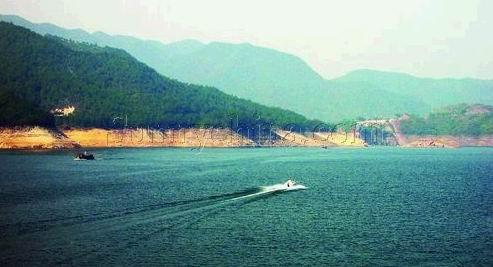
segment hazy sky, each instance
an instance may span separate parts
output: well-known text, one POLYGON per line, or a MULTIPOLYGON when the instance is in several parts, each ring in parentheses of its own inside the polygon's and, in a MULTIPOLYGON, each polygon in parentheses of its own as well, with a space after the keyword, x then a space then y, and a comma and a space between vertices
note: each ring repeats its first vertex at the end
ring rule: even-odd
POLYGON ((404 72, 422 76, 439 77, 473 77, 493 79, 493 0, 298 0, 162 0, 131 1, 119 0, 43 0, 0 0, 0 13, 19 15, 34 22, 50 22, 66 28, 80 28, 90 31, 101 31, 112 34, 121 34, 169 42, 185 39, 197 39, 205 42, 218 41, 238 43, 245 42, 276 49, 299 56, 325 77, 332 78, 355 69, 366 68, 404 72))

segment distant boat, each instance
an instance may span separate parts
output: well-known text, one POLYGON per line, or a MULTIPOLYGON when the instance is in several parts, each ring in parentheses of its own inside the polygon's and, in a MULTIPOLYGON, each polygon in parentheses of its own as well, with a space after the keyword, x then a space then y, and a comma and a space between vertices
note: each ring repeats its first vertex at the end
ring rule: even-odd
POLYGON ((86 151, 82 153, 77 153, 74 159, 75 160, 94 160, 95 158, 93 154, 87 153, 86 151))

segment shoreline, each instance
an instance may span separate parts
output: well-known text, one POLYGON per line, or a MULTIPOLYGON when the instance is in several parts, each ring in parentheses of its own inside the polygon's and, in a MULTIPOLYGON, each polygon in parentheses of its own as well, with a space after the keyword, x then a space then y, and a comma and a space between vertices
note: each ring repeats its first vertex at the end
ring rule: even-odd
POLYGON ((343 133, 318 133, 304 134, 280 130, 272 131, 268 139, 264 137, 260 140, 246 137, 230 129, 208 128, 210 129, 188 128, 163 131, 143 128, 131 129, 73 128, 61 130, 57 129, 49 129, 37 126, 31 127, 0 128, 0 150, 52 150, 75 149, 104 148, 135 148, 144 147, 195 148, 242 148, 265 147, 364 147, 364 141, 354 136, 343 133))
MULTIPOLYGON (((317 132, 313 133, 301 133, 278 130, 272 131, 269 139, 253 140, 228 129, 208 128, 210 129, 188 128, 163 131, 143 128, 131 129, 74 128, 62 130, 45 128, 37 126, 31 127, 20 127, 0 128, 0 150, 25 151, 69 150, 90 149, 127 148, 187 148, 191 149, 214 148, 261 148, 292 147, 335 148, 339 147, 356 148, 367 147, 366 143, 357 136, 340 132, 330 133, 317 132)), ((406 148, 450 148, 473 147, 493 147, 493 136, 404 136, 397 147, 406 148)))

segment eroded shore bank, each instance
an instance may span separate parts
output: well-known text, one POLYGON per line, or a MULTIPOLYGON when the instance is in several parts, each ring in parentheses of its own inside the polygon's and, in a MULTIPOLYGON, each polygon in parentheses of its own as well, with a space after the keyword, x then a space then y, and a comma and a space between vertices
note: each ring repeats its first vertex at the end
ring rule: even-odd
MULTIPOLYGON (((352 133, 339 132, 333 133, 322 132, 300 133, 281 130, 272 131, 268 136, 264 136, 260 139, 254 136, 249 137, 228 129, 199 129, 195 128, 168 130, 159 130, 142 128, 130 129, 73 128, 61 130, 38 127, 18 127, 14 128, 0 128, 0 149, 24 149, 28 150, 49 149, 105 148, 122 147, 216 147, 220 148, 231 147, 250 147, 257 146, 280 147, 291 147, 295 146, 304 147, 363 147, 367 146, 364 140, 352 133)), ((451 148, 471 146, 493 146, 493 136, 405 136, 398 133, 397 138, 399 147, 420 147, 451 148)))
POLYGON ((158 131, 158 130, 141 128, 133 129, 112 129, 90 128, 86 129, 74 128, 61 130, 49 129, 41 127, 21 127, 17 128, 0 128, 0 149, 59 149, 92 148, 131 147, 241 147, 264 146, 282 147, 286 146, 320 147, 329 147, 342 146, 361 147, 365 145, 364 141, 350 134, 340 133, 316 133, 304 134, 280 130, 274 131, 268 136, 263 136, 261 140, 256 137, 245 136, 229 129, 200 129, 194 128, 158 131))

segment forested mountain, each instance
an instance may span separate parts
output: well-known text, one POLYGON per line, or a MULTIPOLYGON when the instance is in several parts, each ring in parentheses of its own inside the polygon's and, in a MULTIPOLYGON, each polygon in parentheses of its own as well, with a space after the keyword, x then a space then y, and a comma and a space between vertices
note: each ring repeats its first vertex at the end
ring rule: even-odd
POLYGON ((146 41, 126 36, 113 36, 98 32, 90 34, 82 30, 67 30, 51 24, 35 24, 15 16, 1 16, 0 20, 11 21, 15 24, 24 26, 42 34, 51 34, 69 39, 124 49, 139 60, 166 76, 188 82, 217 87, 224 92, 264 104, 288 109, 312 118, 335 122, 345 119, 384 117, 392 117, 396 114, 407 113, 424 115, 435 108, 458 103, 472 103, 493 104, 493 80, 464 79, 460 80, 419 78, 404 74, 372 71, 368 70, 355 71, 337 79, 325 80, 300 59, 294 56, 271 49, 245 44, 210 43, 206 44, 192 40, 166 44, 154 41, 146 41))
POLYGON ((459 105, 447 106, 431 113, 427 117, 423 117, 412 115, 406 120, 402 120, 400 124, 401 130, 404 134, 419 135, 442 135, 465 136, 469 136, 488 135, 493 134, 493 106, 476 104, 472 105, 464 104, 457 104, 459 105))
POLYGON ((227 93, 267 105, 279 107, 296 111, 313 118, 320 114, 327 117, 326 103, 328 95, 324 88, 324 80, 305 63, 297 57, 270 49, 257 47, 247 44, 235 44, 218 43, 204 44, 194 40, 188 40, 167 44, 163 44, 159 42, 142 40, 127 36, 112 36, 101 32, 89 33, 79 29, 69 30, 47 23, 35 24, 16 16, 1 15, 0 20, 7 21, 32 30, 38 33, 53 35, 76 41, 123 49, 139 60, 166 76, 190 83, 200 84, 215 87, 227 93))
POLYGON ((29 125, 36 125, 48 127, 55 127, 55 120, 53 115, 49 112, 38 107, 37 105, 15 96, 14 93, 4 89, 0 85, 0 126, 6 126, 11 127, 29 125))
MULTIPOLYGON (((264 106, 228 95, 214 88, 182 83, 162 76, 146 65, 138 61, 122 50, 79 43, 52 36, 42 36, 21 27, 0 21, 0 85, 1 99, 18 99, 12 101, 26 107, 21 113, 31 110, 40 110, 44 112, 66 106, 74 106, 76 111, 62 122, 71 126, 121 127, 121 121, 117 126, 112 119, 127 115, 129 126, 176 127, 208 126, 229 127, 238 117, 239 127, 251 127, 263 123, 281 126, 292 123, 307 127, 318 122, 308 120, 302 116, 292 112, 264 106)), ((16 122, 8 121, 2 124, 10 125, 16 122)), ((15 116, 8 120, 18 120, 15 116)))
POLYGON ((161 62, 157 70, 170 76, 184 81, 218 87, 225 92, 266 104, 288 108, 298 111, 302 111, 308 115, 312 115, 310 111, 306 111, 307 107, 322 104, 315 96, 326 98, 326 93, 323 87, 324 80, 305 63, 297 57, 271 49, 256 47, 249 44, 232 44, 213 42, 196 49, 191 50, 187 53, 169 48, 167 58, 161 62))

